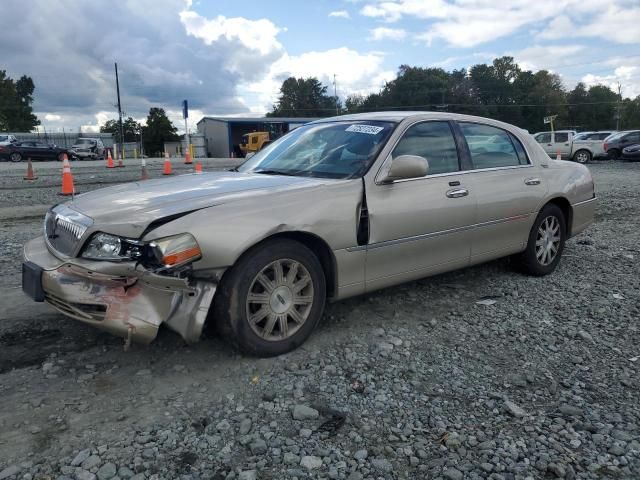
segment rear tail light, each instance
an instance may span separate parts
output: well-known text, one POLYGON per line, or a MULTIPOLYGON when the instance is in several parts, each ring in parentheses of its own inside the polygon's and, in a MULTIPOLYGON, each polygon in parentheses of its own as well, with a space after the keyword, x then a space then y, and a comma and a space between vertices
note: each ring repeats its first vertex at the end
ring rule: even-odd
POLYGON ((608 148, 608 144, 605 142, 603 146, 603 148, 606 152, 608 148))

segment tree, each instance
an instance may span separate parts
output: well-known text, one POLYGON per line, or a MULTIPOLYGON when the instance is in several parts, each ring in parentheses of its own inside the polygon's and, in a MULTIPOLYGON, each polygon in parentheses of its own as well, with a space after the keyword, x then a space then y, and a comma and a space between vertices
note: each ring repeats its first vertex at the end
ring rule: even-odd
POLYGON ((336 112, 336 103, 339 111, 341 108, 340 102, 337 102, 335 97, 327 95, 327 87, 323 85, 317 78, 313 77, 304 79, 300 78, 289 77, 283 83, 280 90, 280 96, 277 103, 273 106, 273 110, 266 116, 277 117, 323 117, 330 116, 336 112))
MULTIPOLYGON (((130 116, 123 121, 124 142, 134 142, 138 141, 142 126, 130 116)), ((100 128, 100 132, 105 133, 112 133, 115 143, 121 143, 119 124, 118 120, 112 119, 106 122, 100 128)))
POLYGON ((634 99, 626 99, 622 102, 621 109, 620 127, 623 129, 640 129, 640 94, 634 99))
POLYGON ((164 151, 164 143, 179 140, 180 138, 177 134, 177 130, 170 120, 167 116, 165 110, 161 108, 151 107, 147 118, 146 125, 142 127, 144 150, 150 155, 155 155, 164 151))
POLYGON ((3 130, 28 132, 34 129, 40 122, 32 112, 33 95, 35 88, 33 80, 29 77, 23 75, 16 81, 7 76, 6 71, 0 69, 0 126, 3 130))

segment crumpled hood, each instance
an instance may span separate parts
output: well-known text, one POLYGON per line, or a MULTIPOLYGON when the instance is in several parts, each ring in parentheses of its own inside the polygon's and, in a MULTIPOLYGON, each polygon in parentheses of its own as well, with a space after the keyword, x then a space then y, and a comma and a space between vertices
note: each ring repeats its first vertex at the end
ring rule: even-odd
POLYGON ((263 195, 278 191, 317 186, 324 183, 325 179, 279 176, 233 172, 213 172, 202 174, 191 174, 118 185, 78 195, 67 206, 93 219, 95 229, 118 233, 129 229, 129 235, 139 234, 152 222, 163 218, 212 206, 248 196, 263 195))

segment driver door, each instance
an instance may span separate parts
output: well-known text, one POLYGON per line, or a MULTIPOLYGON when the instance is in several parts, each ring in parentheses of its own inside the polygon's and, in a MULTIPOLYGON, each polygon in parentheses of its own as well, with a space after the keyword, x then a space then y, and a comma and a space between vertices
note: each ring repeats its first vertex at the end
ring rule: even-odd
POLYGON ((387 161, 400 155, 418 155, 426 158, 430 164, 426 177, 400 180, 385 184, 376 183, 366 191, 366 197, 370 222, 370 232, 366 262, 366 290, 369 291, 451 269, 463 267, 469 264, 471 249, 471 229, 474 222, 476 213, 476 199, 461 169, 455 140, 449 122, 443 121, 425 121, 410 126, 395 147, 387 161))

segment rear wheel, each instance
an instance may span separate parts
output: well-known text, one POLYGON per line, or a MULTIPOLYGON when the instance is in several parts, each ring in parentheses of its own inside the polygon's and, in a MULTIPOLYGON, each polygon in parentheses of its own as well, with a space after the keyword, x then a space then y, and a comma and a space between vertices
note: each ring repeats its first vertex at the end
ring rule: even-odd
POLYGON ((9 156, 11 162, 19 162, 22 160, 22 156, 21 154, 17 152, 14 152, 10 154, 10 158, 9 156))
POLYGON ((239 349, 248 354, 265 357, 279 355, 297 348, 309 337, 322 315, 326 296, 326 287, 323 269, 315 254, 301 243, 287 239, 275 239, 264 243, 245 254, 224 276, 215 297, 211 318, 220 334, 239 349))
POLYGON ((609 158, 614 160, 620 158, 620 150, 616 149, 609 149, 607 152, 609 158))
POLYGON ((585 164, 591 161, 592 157, 591 152, 588 151, 583 149, 576 152, 573 157, 573 160, 577 162, 578 163, 585 164))
POLYGON ((517 259, 518 264, 524 272, 536 276, 543 276, 552 273, 559 263, 563 250, 566 237, 566 228, 565 217, 562 211, 557 205, 547 204, 541 211, 537 217, 530 232, 526 249, 517 259))

